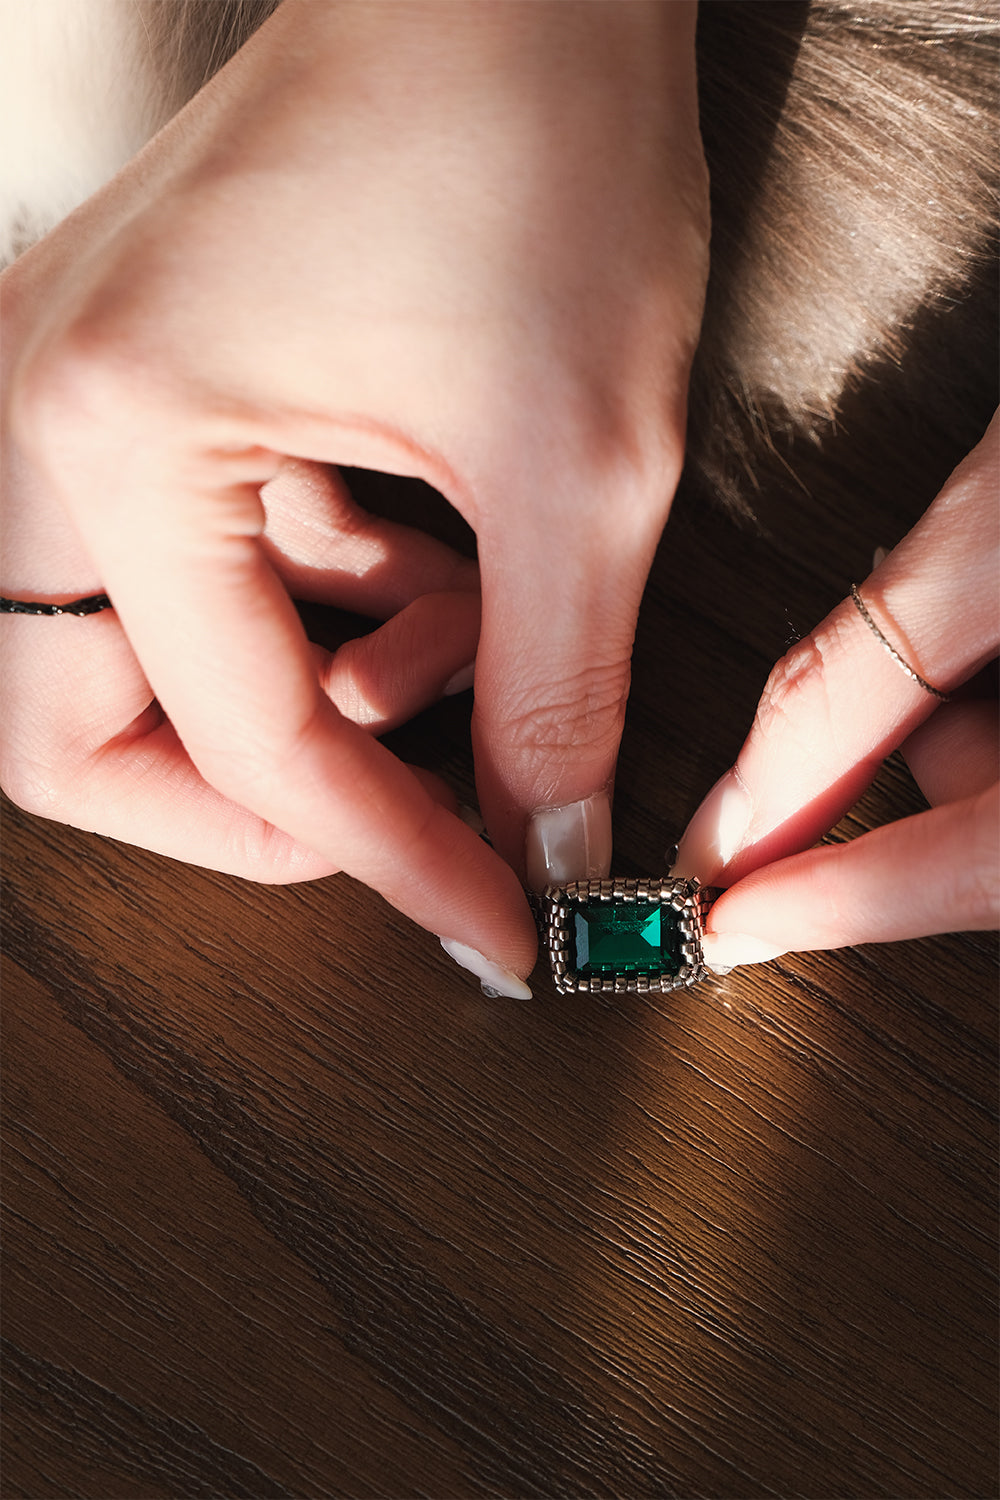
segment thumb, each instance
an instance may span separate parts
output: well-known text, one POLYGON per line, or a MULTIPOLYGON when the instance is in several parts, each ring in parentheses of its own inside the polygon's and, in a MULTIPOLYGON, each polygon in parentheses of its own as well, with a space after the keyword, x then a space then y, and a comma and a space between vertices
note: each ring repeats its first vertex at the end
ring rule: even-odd
POLYGON ((974 795, 873 830, 845 844, 822 846, 794 854, 751 873, 724 893, 711 909, 704 945, 705 961, 720 969, 770 960, 786 952, 903 940, 945 932, 992 929, 1000 917, 1000 867, 997 836, 1000 825, 1000 799, 996 785, 974 795))

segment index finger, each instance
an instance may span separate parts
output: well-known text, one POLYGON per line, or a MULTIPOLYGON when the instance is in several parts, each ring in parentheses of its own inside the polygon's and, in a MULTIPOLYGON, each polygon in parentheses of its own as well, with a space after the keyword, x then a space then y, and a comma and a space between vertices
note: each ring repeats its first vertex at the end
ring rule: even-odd
POLYGON ((1000 430, 996 416, 980 444, 957 469, 921 521, 863 584, 860 593, 871 620, 866 620, 850 596, 777 664, 766 684, 752 728, 734 766, 715 786, 696 813, 679 846, 673 873, 728 886, 753 870, 811 846, 857 800, 886 756, 932 713, 940 700, 901 668, 872 628, 873 624, 919 677, 946 693, 971 676, 996 655, 1000 632, 1000 608, 997 597, 997 465, 1000 430))
POLYGON ((513 976, 529 973, 537 950, 534 925, 516 877, 494 852, 434 799, 412 772, 362 729, 339 713, 322 690, 301 620, 264 552, 261 485, 276 472, 281 456, 234 439, 235 427, 214 419, 199 426, 189 411, 151 415, 137 403, 124 419, 121 389, 115 381, 114 423, 95 419, 94 401, 40 403, 25 422, 34 458, 80 528, 150 685, 200 773, 216 789, 381 893, 388 901, 432 933, 483 956, 513 976), (162 436, 172 430, 186 432, 183 452, 162 436))

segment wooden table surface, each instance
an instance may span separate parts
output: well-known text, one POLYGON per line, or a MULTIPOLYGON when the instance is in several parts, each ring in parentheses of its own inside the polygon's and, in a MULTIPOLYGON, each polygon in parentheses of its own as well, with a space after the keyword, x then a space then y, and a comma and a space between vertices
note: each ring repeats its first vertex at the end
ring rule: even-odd
MULTIPOLYGON (((431 939, 346 877, 274 890, 206 873, 5 808, 5 1498, 619 1496, 996 1496, 996 941, 985 933, 783 958, 673 997, 561 999, 539 975, 532 1002, 487 1001, 431 939)), ((768 476, 755 529, 682 492, 643 606, 615 812, 619 871, 660 872, 665 849, 738 748, 769 665, 867 572, 873 546, 898 540, 989 413, 983 399, 963 432, 937 430, 924 412, 866 391, 820 453, 797 455, 800 482, 768 476)), ((446 702, 391 738, 403 755, 438 767, 472 801, 468 696, 446 702)), ((833 836, 841 839, 923 805, 901 761, 893 760, 833 836)), ((425 493, 386 480, 361 486, 373 505, 417 505, 437 527, 442 507, 425 493)))

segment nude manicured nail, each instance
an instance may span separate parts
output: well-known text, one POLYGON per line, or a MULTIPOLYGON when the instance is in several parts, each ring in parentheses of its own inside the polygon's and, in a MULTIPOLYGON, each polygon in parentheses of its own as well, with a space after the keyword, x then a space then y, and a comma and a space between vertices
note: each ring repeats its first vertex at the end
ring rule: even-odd
POLYGON ((532 890, 543 891, 548 884, 561 885, 571 881, 606 878, 610 870, 612 854, 612 832, 610 799, 605 792, 568 805, 536 810, 530 819, 527 830, 525 856, 528 885, 532 890))
POLYGON ((492 998, 497 996, 523 1000, 532 998, 532 992, 529 986, 511 971, 489 959, 472 947, 455 941, 441 938, 440 943, 447 954, 463 968, 475 975, 481 982, 484 994, 492 998))
POLYGON ((780 956, 787 950, 781 946, 757 937, 741 934, 718 934, 706 933, 702 942, 705 965, 715 973, 723 973, 742 965, 767 962, 780 956))
POLYGON ((752 812, 752 803, 749 793, 734 769, 726 773, 708 794, 694 815, 680 842, 671 874, 684 879, 698 878, 703 884, 712 884, 724 867, 742 847, 748 834, 752 812))
POLYGON ((475 661, 462 668, 451 677, 443 688, 443 696, 453 696, 472 688, 474 684, 475 668, 475 661))

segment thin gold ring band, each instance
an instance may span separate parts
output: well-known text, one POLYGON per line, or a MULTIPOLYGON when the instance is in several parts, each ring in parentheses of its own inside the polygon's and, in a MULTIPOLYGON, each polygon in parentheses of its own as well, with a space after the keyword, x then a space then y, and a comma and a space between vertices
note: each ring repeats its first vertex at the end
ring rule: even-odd
POLYGON ((862 618, 887 652, 906 675, 925 691, 943 702, 948 701, 949 695, 932 685, 907 662, 886 637, 872 617, 863 599, 857 586, 851 584, 851 597, 862 618))

